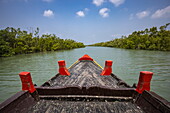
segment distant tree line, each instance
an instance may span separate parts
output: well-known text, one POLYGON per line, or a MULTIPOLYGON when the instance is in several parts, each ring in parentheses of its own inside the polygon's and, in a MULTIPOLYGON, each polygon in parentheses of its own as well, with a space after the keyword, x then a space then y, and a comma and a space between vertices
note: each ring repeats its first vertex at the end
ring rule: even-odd
POLYGON ((162 26, 158 29, 157 27, 153 27, 149 29, 147 29, 140 31, 134 31, 133 33, 126 37, 127 36, 123 36, 120 38, 115 39, 111 41, 98 43, 90 45, 92 46, 96 46, 113 47, 120 48, 131 49, 135 49, 152 50, 169 51, 170 51, 170 30, 167 30, 168 25, 170 25, 170 23, 167 24, 162 26))
POLYGON ((40 37, 38 34, 39 32, 39 28, 38 28, 31 33, 28 33, 28 32, 24 30, 20 30, 20 28, 16 29, 12 27, 8 27, 5 29, 0 30, 0 56, 10 56, 18 54, 25 54, 39 52, 50 51, 54 51, 66 49, 80 48, 85 46, 83 43, 77 42, 73 40, 69 39, 61 39, 55 35, 53 34, 45 34, 40 37))

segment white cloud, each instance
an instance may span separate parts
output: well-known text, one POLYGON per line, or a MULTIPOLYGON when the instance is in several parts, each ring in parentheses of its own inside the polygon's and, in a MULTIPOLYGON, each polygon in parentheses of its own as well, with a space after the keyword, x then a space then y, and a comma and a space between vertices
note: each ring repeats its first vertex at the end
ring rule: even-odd
POLYGON ((54 14, 52 10, 45 10, 43 16, 47 17, 51 17, 55 15, 54 14))
POLYGON ((85 16, 89 11, 89 9, 88 8, 84 8, 83 10, 76 12, 76 15, 79 17, 85 17, 85 16))
POLYGON ((78 15, 76 16, 83 17, 85 16, 85 13, 82 11, 79 11, 75 13, 78 15))
POLYGON ((170 6, 165 7, 167 8, 162 9, 158 9, 151 17, 152 18, 157 18, 166 17, 170 17, 170 6))
POLYGON ((124 0, 108 0, 116 6, 116 7, 124 3, 126 1, 124 0))
POLYGON ((42 0, 45 2, 52 2, 54 0, 42 0))
POLYGON ((99 6, 103 4, 105 0, 93 0, 93 4, 96 4, 94 5, 99 6))
POLYGON ((149 16, 150 12, 148 11, 143 11, 136 14, 136 16, 140 19, 144 18, 148 16, 149 16))
POLYGON ((109 12, 108 14, 109 10, 108 8, 103 8, 99 10, 99 14, 104 18, 109 16, 109 12))

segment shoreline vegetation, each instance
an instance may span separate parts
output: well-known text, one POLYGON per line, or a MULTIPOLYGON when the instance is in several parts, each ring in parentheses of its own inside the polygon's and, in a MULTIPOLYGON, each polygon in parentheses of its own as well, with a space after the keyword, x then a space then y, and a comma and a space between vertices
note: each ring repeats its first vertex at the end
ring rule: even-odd
POLYGON ((33 32, 29 33, 29 32, 24 30, 20 30, 20 28, 16 29, 12 27, 8 27, 5 29, 0 30, 0 57, 13 56, 13 55, 22 54, 26 54, 40 52, 50 51, 65 50, 67 49, 82 48, 86 46, 82 43, 81 42, 77 42, 71 39, 61 39, 54 34, 44 34, 41 36, 38 35, 39 31, 39 27, 35 30, 30 29, 33 32))
POLYGON ((170 30, 167 30, 167 28, 170 24, 169 22, 168 24, 161 26, 158 31, 158 29, 157 27, 153 27, 149 29, 147 28, 143 31, 135 31, 131 34, 128 36, 122 36, 121 38, 117 38, 113 40, 105 42, 97 43, 90 45, 87 46, 100 46, 107 47, 122 48, 127 49, 150 50, 168 51, 170 51, 170 30))

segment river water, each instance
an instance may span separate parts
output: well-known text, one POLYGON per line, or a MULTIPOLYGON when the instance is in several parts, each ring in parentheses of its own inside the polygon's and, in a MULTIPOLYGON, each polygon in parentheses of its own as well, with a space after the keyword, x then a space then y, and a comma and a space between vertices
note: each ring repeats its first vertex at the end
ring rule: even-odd
POLYGON ((142 71, 150 71, 154 73, 151 84, 151 90, 155 92, 170 102, 170 52, 155 51, 139 50, 133 50, 123 49, 104 47, 87 47, 85 48, 76 49, 70 50, 65 50, 53 52, 38 53, 23 55, 18 55, 4 58, 0 58, 0 102, 5 100, 17 92, 21 90, 21 83, 18 74, 23 71, 27 71, 31 72, 32 77, 34 84, 40 85, 55 75, 58 71, 58 65, 57 60, 65 60, 68 67, 85 54, 89 55, 95 60, 103 67, 104 67, 105 60, 113 60, 113 73, 126 82, 130 85, 138 82, 139 72, 142 71))

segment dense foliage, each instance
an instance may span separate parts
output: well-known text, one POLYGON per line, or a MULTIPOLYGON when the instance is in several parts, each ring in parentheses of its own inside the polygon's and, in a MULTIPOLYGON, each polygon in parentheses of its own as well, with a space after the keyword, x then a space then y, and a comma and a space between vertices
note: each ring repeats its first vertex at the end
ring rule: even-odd
POLYGON ((144 31, 134 31, 133 33, 126 37, 127 36, 122 36, 122 38, 112 40, 112 41, 97 43, 90 46, 97 46, 114 47, 119 48, 132 49, 136 49, 153 50, 170 51, 170 30, 166 30, 166 29, 170 23, 169 23, 165 25, 160 27, 158 31, 157 27, 153 27, 149 29, 145 29, 144 31))
POLYGON ((56 36, 57 35, 52 34, 46 35, 42 35, 41 38, 38 34, 39 32, 39 28, 38 28, 31 33, 29 33, 26 31, 21 31, 19 28, 17 29, 10 27, 5 28, 7 29, 0 30, 0 56, 11 56, 17 54, 24 54, 38 52, 49 51, 53 51, 65 49, 69 49, 85 47, 83 43, 77 42, 73 40, 69 39, 61 39, 56 36))

